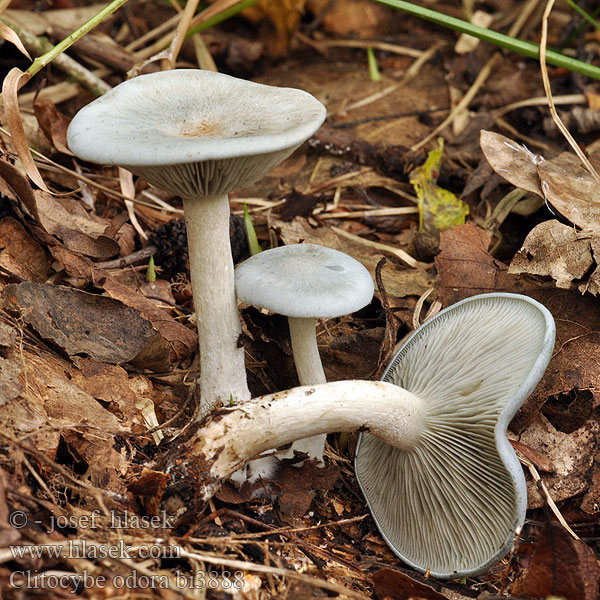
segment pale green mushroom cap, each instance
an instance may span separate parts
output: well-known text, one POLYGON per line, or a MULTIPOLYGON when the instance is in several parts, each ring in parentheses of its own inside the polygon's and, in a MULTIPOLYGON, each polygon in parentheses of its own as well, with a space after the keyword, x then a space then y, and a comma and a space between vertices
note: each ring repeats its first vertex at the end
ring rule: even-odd
POLYGON ((321 245, 307 243, 303 244, 292 244, 264 251, 251 257, 236 267, 235 274, 236 294, 240 300, 288 317, 311 318, 331 318, 350 314, 362 308, 370 302, 373 296, 374 286, 370 273, 362 264, 347 254, 321 245))
POLYGON ((85 160, 97 163, 119 165, 141 176, 158 187, 189 197, 204 195, 215 196, 255 181, 288 156, 318 129, 325 117, 325 107, 311 95, 301 90, 269 86, 209 71, 185 69, 146 74, 124 82, 80 110, 69 125, 67 136, 68 144, 73 153, 85 160))
POLYGON ((522 468, 505 434, 510 420, 541 378, 552 353, 555 331, 553 318, 544 306, 525 296, 498 293, 472 297, 451 306, 427 321, 409 337, 390 363, 382 379, 412 392, 423 400, 427 413, 425 428, 420 440, 411 451, 401 451, 368 434, 361 435, 357 449, 355 463, 358 480, 380 532, 395 553, 404 561, 419 570, 441 578, 475 574, 489 568, 508 551, 523 523, 526 509, 526 486, 522 468))

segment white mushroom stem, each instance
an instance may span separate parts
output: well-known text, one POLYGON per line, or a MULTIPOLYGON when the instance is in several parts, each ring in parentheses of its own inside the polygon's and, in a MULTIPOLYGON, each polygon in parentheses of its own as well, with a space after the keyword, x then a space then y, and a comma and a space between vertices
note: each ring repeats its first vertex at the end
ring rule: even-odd
POLYGON ((291 344, 298 378, 301 385, 313 385, 327 383, 318 349, 316 333, 316 321, 314 318, 288 317, 291 344))
POLYGON ((203 419, 216 405, 229 405, 231 398, 235 403, 244 402, 250 399, 244 363, 244 349, 237 344, 241 329, 234 287, 234 279, 229 230, 229 203, 227 195, 212 197, 184 198, 184 213, 188 240, 190 272, 199 339, 201 373, 199 379, 201 399, 198 420, 203 419))
POLYGON ((397 448, 409 450, 417 444, 424 429, 426 414, 423 401, 413 394, 395 385, 383 382, 357 381, 339 381, 320 385, 299 387, 254 399, 236 408, 220 413, 207 424, 199 429, 188 443, 191 447, 185 452, 189 472, 183 476, 197 480, 200 485, 200 496, 204 501, 211 497, 223 481, 260 453, 303 438, 325 433, 357 430, 368 431, 397 448))
MULTIPOLYGON (((318 349, 316 333, 316 319, 309 317, 288 317, 291 344, 298 378, 301 385, 314 385, 327 383, 318 349)), ((326 437, 326 433, 295 441, 289 449, 282 453, 278 453, 278 458, 294 458, 296 452, 307 454, 308 459, 315 459, 320 466, 324 465, 323 456, 326 437)))

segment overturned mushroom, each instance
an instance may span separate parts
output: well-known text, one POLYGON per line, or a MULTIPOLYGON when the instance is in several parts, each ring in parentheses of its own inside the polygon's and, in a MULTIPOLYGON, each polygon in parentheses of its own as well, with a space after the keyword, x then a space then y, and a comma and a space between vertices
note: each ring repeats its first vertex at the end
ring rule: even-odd
MULTIPOLYGON (((372 300, 374 287, 372 279, 367 269, 352 257, 336 250, 319 245, 306 243, 283 246, 264 251, 251 257, 235 268, 235 287, 238 298, 244 302, 288 317, 292 350, 300 385, 312 385, 326 382, 317 344, 316 329, 316 319, 337 317, 349 314, 362 308, 372 300)), ((278 454, 279 458, 293 458, 295 451, 322 464, 326 433, 294 442, 288 452, 278 454)))
POLYGON ((356 458, 358 478, 382 535, 398 556, 417 569, 441 578, 480 573, 505 554, 526 513, 526 489, 523 471, 504 433, 509 421, 539 380, 551 356, 554 340, 554 321, 546 308, 528 297, 509 294, 487 294, 466 299, 436 314, 411 335, 391 363, 384 382, 345 381, 302 387, 253 400, 235 409, 222 411, 187 442, 185 465, 173 468, 172 475, 198 481, 200 497, 206 501, 229 475, 258 453, 315 434, 337 431, 360 430, 364 432, 356 458))
POLYGON ((228 191, 255 181, 288 156, 319 127, 326 115, 323 105, 307 93, 296 89, 271 87, 212 72, 195 70, 176 70, 143 75, 122 83, 81 110, 70 124, 67 135, 70 149, 78 156, 88 161, 122 166, 160 188, 183 197, 189 249, 190 271, 199 337, 201 370, 200 377, 201 399, 199 418, 205 416, 216 404, 248 400, 243 349, 237 343, 241 332, 234 291, 233 270, 229 238, 229 214, 228 191))

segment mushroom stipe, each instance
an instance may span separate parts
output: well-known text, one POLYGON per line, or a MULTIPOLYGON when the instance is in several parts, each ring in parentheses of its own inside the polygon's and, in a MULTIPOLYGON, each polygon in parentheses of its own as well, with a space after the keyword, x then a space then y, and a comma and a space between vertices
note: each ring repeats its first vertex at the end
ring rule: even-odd
POLYGON ((486 570, 506 553, 523 523, 526 506, 526 487, 522 468, 505 434, 508 423, 541 378, 553 351, 555 331, 553 318, 544 306, 525 296, 510 294, 487 294, 468 298, 438 313, 411 334, 389 365, 382 382, 344 381, 301 387, 254 399, 236 408, 222 410, 194 433, 184 446, 177 449, 178 464, 169 468, 175 491, 183 479, 195 482, 199 502, 207 501, 228 476, 260 453, 309 436, 325 433, 358 430, 363 431, 356 454, 356 476, 383 537, 397 555, 414 568, 440 578, 470 575, 486 570))
POLYGON ((234 289, 233 263, 230 250, 228 193, 233 189, 255 181, 287 157, 318 129, 325 117, 325 106, 303 90, 268 86, 208 71, 182 69, 141 75, 120 84, 79 111, 68 128, 67 139, 71 151, 84 160, 122 166, 160 188, 183 197, 189 251, 190 273, 199 339, 200 363, 200 400, 198 420, 203 418, 219 405, 248 400, 250 396, 244 365, 244 350, 236 344, 241 331, 234 289))

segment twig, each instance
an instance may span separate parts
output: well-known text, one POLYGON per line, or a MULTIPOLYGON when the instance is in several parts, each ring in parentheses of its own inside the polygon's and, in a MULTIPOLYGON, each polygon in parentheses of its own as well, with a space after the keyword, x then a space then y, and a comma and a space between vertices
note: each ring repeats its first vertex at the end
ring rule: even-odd
POLYGON ((414 268, 417 268, 426 270, 431 268, 432 264, 418 261, 401 249, 385 244, 365 239, 336 227, 332 227, 332 230, 342 236, 354 241, 391 254, 398 258, 403 262, 414 268))
POLYGON ((122 268, 138 261, 144 260, 155 254, 158 249, 154 246, 147 246, 126 256, 112 260, 99 263, 95 263, 95 267, 103 269, 107 269, 122 268))
POLYGON ((569 533, 574 539, 578 540, 580 539, 570 527, 560 512, 549 492, 546 486, 532 462, 527 459, 522 453, 516 451, 520 462, 527 467, 536 485, 545 499, 549 507, 560 523, 569 533))
MULTIPOLYGON (((63 54, 58 54, 54 55, 56 47, 46 38, 37 36, 11 22, 8 22, 9 26, 16 32, 26 47, 34 54, 38 56, 26 72, 31 77, 50 62, 53 60, 55 65, 93 94, 99 96, 111 89, 111 87, 99 77, 79 63, 67 55, 63 54)), ((7 22, 3 17, 0 21, 7 22)))

